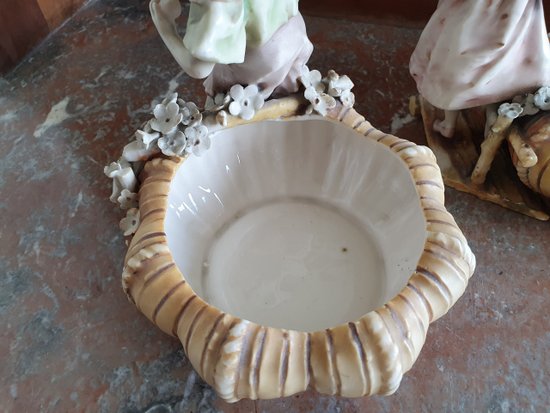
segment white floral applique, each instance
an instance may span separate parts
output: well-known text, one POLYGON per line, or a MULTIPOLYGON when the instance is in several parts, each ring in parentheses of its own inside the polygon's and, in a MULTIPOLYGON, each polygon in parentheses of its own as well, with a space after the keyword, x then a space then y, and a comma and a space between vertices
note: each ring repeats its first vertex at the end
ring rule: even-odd
POLYGON ((105 175, 113 180, 113 189, 110 198, 111 202, 117 203, 119 197, 124 189, 131 191, 134 191, 137 186, 137 179, 130 163, 123 159, 112 163, 104 168, 105 175))
POLYGON ((534 96, 533 94, 526 94, 524 95, 519 95, 515 97, 512 101, 512 103, 516 103, 520 104, 523 110, 520 116, 530 116, 534 115, 541 110, 535 105, 534 96))
POLYGON ((207 96, 205 104, 205 111, 212 112, 217 112, 226 108, 229 104, 231 100, 231 96, 229 94, 219 93, 213 97, 207 96))
POLYGON ((126 209, 136 208, 138 205, 138 194, 130 191, 127 189, 123 189, 117 200, 118 203, 121 209, 128 210, 126 209))
POLYGON ((304 97, 311 103, 306 110, 306 114, 310 114, 314 111, 325 117, 328 111, 336 106, 336 99, 339 99, 344 106, 351 107, 355 104, 355 96, 351 91, 354 85, 350 78, 346 75, 340 76, 334 70, 330 70, 326 78, 322 78, 321 73, 317 70, 310 71, 305 65, 298 80, 305 86, 304 97))
POLYGON ((164 155, 169 156, 180 156, 184 153, 187 144, 185 135, 182 131, 178 130, 173 130, 171 133, 166 134, 159 138, 157 143, 159 148, 164 155))
POLYGON ((321 115, 326 117, 328 110, 334 108, 336 105, 336 100, 331 96, 323 92, 319 93, 312 87, 308 87, 304 93, 304 97, 311 103, 306 110, 306 114, 311 114, 314 110, 321 115))
POLYGON ((498 113, 499 116, 504 117, 511 119, 515 119, 519 117, 523 112, 523 108, 521 104, 517 103, 504 103, 499 106, 498 113))
POLYGON ((208 129, 204 125, 200 125, 195 127, 189 127, 185 129, 185 135, 187 140, 186 145, 186 152, 192 153, 197 156, 201 156, 205 151, 209 149, 211 145, 211 141, 208 135, 208 129))
POLYGON ((535 93, 534 98, 534 104, 540 109, 546 111, 550 110, 550 87, 546 86, 542 87, 535 93))
POLYGON ((233 100, 229 105, 229 111, 231 115, 240 117, 245 120, 251 120, 254 116, 257 110, 261 109, 264 104, 264 99, 261 94, 257 85, 249 85, 245 88, 238 84, 231 87, 229 94, 233 100))
POLYGON ((119 226, 123 232, 124 236, 129 236, 135 233, 139 227, 140 221, 140 216, 139 209, 135 208, 130 208, 127 212, 125 217, 121 219, 119 226))
POLYGON ((319 93, 325 92, 325 85, 323 81, 321 73, 317 70, 309 71, 308 66, 303 66, 299 79, 306 89, 312 88, 319 93))
POLYGON ((179 98, 178 102, 180 107, 180 113, 183 115, 181 123, 187 126, 194 126, 200 124, 202 121, 202 115, 199 109, 195 103, 191 102, 185 102, 179 98))
POLYGON ((339 76, 334 70, 329 70, 327 78, 325 81, 327 84, 327 93, 331 96, 340 98, 343 105, 349 107, 353 106, 355 102, 355 96, 351 90, 354 86, 354 85, 350 78, 346 75, 339 76))
POLYGON ((163 134, 168 134, 172 132, 183 119, 183 115, 180 111, 180 107, 176 101, 177 95, 175 99, 169 100, 165 99, 162 103, 156 105, 153 112, 155 117, 150 124, 152 129, 163 134))

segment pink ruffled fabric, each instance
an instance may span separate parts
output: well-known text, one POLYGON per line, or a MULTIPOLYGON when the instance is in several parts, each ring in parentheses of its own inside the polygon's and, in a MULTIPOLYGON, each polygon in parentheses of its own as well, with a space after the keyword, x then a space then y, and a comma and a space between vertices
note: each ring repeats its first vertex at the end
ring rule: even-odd
POLYGON ((297 79, 300 75, 301 68, 306 64, 313 51, 313 46, 307 36, 305 24, 302 16, 298 14, 290 19, 287 23, 280 27, 266 43, 257 48, 247 48, 244 62, 239 64, 231 64, 225 65, 217 64, 208 78, 204 82, 206 93, 211 96, 217 93, 226 91, 235 84, 247 85, 252 84, 258 84, 264 98, 296 92, 298 88, 297 79))
POLYGON ((545 25, 542 0, 440 0, 436 11, 427 25, 411 58, 410 71, 416 82, 419 92, 436 107, 447 110, 458 110, 502 101, 521 93, 529 92, 541 86, 550 85, 550 48, 545 25))

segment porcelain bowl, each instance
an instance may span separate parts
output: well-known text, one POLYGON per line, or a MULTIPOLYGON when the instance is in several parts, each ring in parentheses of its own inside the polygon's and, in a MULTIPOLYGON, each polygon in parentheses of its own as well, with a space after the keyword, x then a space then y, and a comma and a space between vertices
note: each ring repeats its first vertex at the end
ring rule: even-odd
POLYGON ((164 331, 179 337, 194 368, 227 401, 287 396, 312 388, 322 393, 352 397, 395 392, 404 373, 411 368, 423 344, 430 323, 448 311, 463 292, 475 266, 475 260, 462 233, 444 206, 444 188, 439 169, 430 150, 377 130, 351 108, 339 107, 326 117, 308 116, 271 120, 262 115, 249 124, 223 128, 212 134, 212 147, 201 157, 154 159, 145 166, 140 191, 141 224, 130 245, 123 277, 125 289, 138 308, 164 331))

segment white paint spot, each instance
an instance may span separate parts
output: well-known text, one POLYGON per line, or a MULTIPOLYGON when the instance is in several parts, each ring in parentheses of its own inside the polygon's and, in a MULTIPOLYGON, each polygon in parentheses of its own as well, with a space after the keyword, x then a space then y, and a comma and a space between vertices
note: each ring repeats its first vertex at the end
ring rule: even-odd
POLYGON ((38 125, 34 132, 33 137, 39 138, 52 126, 57 125, 61 123, 65 120, 70 118, 72 116, 67 113, 66 109, 69 102, 69 97, 65 97, 64 99, 52 106, 52 107, 46 119, 42 124, 38 125))
POLYGON ((16 113, 17 115, 17 110, 10 110, 12 111, 7 111, 7 112, 0 116, 0 123, 7 123, 17 119, 16 113))
POLYGON ((82 191, 80 191, 77 196, 76 201, 76 202, 70 213, 70 218, 74 218, 79 208, 82 203, 83 197, 82 191))
POLYGON ((404 126, 414 121, 415 117, 408 113, 404 115, 398 112, 392 117, 390 131, 393 135, 395 133, 404 126))
POLYGON ((136 77, 136 73, 131 71, 123 70, 119 70, 117 73, 117 77, 123 79, 128 80, 133 79, 136 77))
POLYGON ((15 399, 16 399, 18 394, 17 385, 15 384, 11 384, 10 387, 10 394, 14 400, 15 399))
POLYGON ((70 398, 72 401, 76 401, 78 398, 78 394, 77 392, 73 392, 70 394, 70 398))

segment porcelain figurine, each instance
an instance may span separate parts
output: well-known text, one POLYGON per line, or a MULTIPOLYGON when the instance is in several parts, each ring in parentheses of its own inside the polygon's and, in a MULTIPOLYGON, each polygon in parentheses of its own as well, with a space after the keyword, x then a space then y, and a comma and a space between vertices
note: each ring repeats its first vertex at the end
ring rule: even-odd
POLYGON ((542 0, 440 0, 436 10, 422 34, 410 61, 410 70, 421 95, 434 106, 445 111, 445 120, 435 120, 433 128, 444 136, 450 138, 454 134, 458 111, 469 108, 500 102, 550 84, 550 48, 545 25, 542 0))
POLYGON ((186 33, 182 40, 178 33, 175 20, 181 13, 181 6, 178 0, 151 0, 150 10, 155 25, 164 42, 180 66, 192 77, 201 79, 205 77, 204 87, 209 96, 228 91, 234 84, 249 85, 254 84, 259 87, 261 95, 265 99, 272 95, 283 95, 298 91, 297 80, 303 67, 313 51, 313 47, 307 36, 305 24, 298 10, 298 0, 191 0, 186 33))

